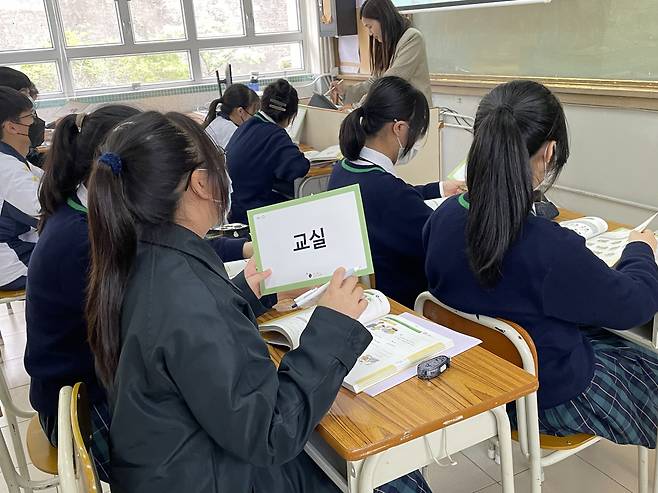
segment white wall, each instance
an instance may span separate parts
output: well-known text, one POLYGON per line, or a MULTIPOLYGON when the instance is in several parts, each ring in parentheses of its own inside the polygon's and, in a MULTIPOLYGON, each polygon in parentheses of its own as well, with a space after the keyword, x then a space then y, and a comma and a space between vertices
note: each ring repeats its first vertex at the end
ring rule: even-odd
MULTIPOLYGON (((573 105, 564 105, 569 125, 571 156, 558 183, 558 187, 549 193, 549 197, 560 206, 630 224, 638 224, 651 215, 651 211, 640 203, 658 211, 658 112, 573 105), (635 203, 639 205, 627 205, 616 202, 615 199, 635 203), (577 191, 558 190, 560 185, 577 191), (607 197, 591 197, 586 194, 599 194, 607 197)), ((467 154, 472 139, 467 132, 459 129, 445 128, 443 134, 443 146, 442 155, 444 176, 456 166, 467 154)), ((434 104, 453 109, 460 113, 474 116, 480 98, 442 94, 434 94, 434 104)), ((652 224, 653 229, 658 229, 658 224, 652 224)))

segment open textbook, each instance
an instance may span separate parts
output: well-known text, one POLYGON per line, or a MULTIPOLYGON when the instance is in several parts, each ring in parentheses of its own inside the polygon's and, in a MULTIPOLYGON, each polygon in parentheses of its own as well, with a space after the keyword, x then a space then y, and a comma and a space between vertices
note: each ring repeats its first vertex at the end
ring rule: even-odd
MULTIPOLYGON (((368 307, 359 319, 373 336, 373 340, 358 360, 354 367, 345 378, 343 386, 356 393, 362 392, 394 375, 416 366, 420 362, 451 348, 454 344, 452 340, 427 329, 408 319, 394 315, 389 315, 390 305, 385 295, 377 290, 366 290, 364 295, 368 302, 368 307)), ((260 326, 261 335, 271 344, 294 349, 298 347, 301 336, 315 308, 309 308, 266 323, 260 326)))
MULTIPOLYGON (((586 246, 609 266, 612 267, 619 261, 625 247, 628 243, 628 238, 631 230, 624 228, 620 228, 612 231, 608 231, 608 224, 603 219, 596 217, 585 217, 577 219, 559 222, 561 226, 572 230, 586 239, 586 246)), ((658 212, 634 229, 640 231, 645 230, 656 217, 658 212)))
POLYGON ((314 164, 318 164, 321 162, 336 161, 342 157, 341 151, 339 145, 333 145, 321 151, 312 150, 304 152, 305 157, 314 164))

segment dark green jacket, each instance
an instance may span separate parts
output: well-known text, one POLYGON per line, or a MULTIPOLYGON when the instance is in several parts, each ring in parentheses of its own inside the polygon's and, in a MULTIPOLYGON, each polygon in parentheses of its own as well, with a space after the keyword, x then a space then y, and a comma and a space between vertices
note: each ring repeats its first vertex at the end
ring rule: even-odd
POLYGON ((211 492, 251 492, 259 468, 280 466, 300 454, 311 432, 331 406, 346 374, 372 339, 368 331, 357 321, 326 308, 317 309, 302 337, 300 348, 285 355, 277 372, 258 331, 255 317, 265 310, 248 288, 243 276, 230 281, 216 254, 208 244, 189 230, 175 225, 167 225, 143 232, 123 305, 120 361, 110 398, 113 415, 110 434, 114 493, 211 492))

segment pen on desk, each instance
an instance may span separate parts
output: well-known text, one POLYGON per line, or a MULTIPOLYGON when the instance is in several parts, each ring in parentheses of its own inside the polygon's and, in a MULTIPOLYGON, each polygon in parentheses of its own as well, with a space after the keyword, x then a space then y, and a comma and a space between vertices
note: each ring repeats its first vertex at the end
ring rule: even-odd
MULTIPOLYGON (((330 283, 331 282, 327 282, 327 283, 312 289, 295 298, 293 303, 291 309, 302 308, 309 305, 326 291, 330 283)), ((344 280, 351 276, 355 274, 356 270, 355 268, 351 268, 345 271, 344 280)))
MULTIPOLYGON (((333 87, 329 87, 331 88, 325 93, 324 94, 325 97, 328 97, 332 91, 333 89, 333 87)), ((336 82, 336 86, 342 84, 343 80, 344 79, 341 79, 336 82)))

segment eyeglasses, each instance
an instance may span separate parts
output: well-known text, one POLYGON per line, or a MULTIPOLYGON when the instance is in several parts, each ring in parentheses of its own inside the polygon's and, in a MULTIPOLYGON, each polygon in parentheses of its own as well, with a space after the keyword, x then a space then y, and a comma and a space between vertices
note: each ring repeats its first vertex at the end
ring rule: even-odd
POLYGON ((37 118, 37 114, 36 110, 33 109, 29 114, 22 115, 18 117, 18 120, 32 116, 33 120, 37 118))

